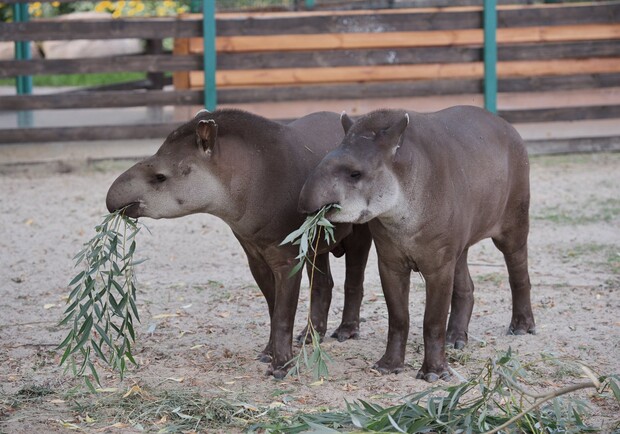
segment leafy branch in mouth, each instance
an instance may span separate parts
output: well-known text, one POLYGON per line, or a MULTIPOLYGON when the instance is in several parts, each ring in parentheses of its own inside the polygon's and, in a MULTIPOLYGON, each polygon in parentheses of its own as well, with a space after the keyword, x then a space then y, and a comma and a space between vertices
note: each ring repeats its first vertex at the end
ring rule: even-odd
POLYGON ((295 259, 299 261, 291 271, 289 277, 300 271, 306 261, 310 261, 314 268, 314 262, 310 256, 310 250, 316 237, 320 237, 320 231, 324 230, 324 239, 327 244, 335 242, 334 233, 334 226, 325 216, 331 209, 342 209, 338 204, 331 204, 323 207, 315 213, 307 216, 304 222, 299 228, 292 232, 282 241, 280 245, 288 244, 299 245, 299 252, 295 259))
MULTIPOLYGON (((299 261, 291 271, 289 277, 300 271, 307 260, 311 263, 309 305, 312 305, 312 290, 316 268, 315 264, 322 231, 323 238, 327 244, 335 242, 334 226, 325 216, 330 209, 340 209, 339 205, 333 204, 324 206, 314 214, 308 216, 301 226, 286 237, 281 245, 290 243, 299 246, 299 252, 295 259, 299 261)), ((322 349, 320 344, 321 338, 311 320, 311 307, 308 312, 306 332, 301 338, 301 348, 299 354, 286 364, 291 367, 288 375, 299 375, 302 365, 313 372, 313 376, 316 380, 328 377, 328 370, 327 363, 331 361, 331 357, 322 349), (313 350, 310 354, 305 346, 310 336, 313 350)))
POLYGON ((74 257, 75 266, 83 268, 70 282, 71 291, 67 301, 68 306, 58 326, 70 325, 70 331, 57 349, 64 349, 60 364, 70 363, 74 375, 82 377, 91 391, 95 389, 89 377, 88 370, 97 384, 101 384, 93 358, 97 358, 113 369, 118 370, 122 379, 127 367, 127 361, 137 365, 132 353, 132 345, 135 341, 134 321, 140 321, 136 305, 135 267, 145 260, 134 260, 136 245, 135 237, 141 229, 138 225, 137 220, 124 215, 122 209, 105 216, 101 224, 95 227, 96 235, 84 244, 84 248, 74 257))

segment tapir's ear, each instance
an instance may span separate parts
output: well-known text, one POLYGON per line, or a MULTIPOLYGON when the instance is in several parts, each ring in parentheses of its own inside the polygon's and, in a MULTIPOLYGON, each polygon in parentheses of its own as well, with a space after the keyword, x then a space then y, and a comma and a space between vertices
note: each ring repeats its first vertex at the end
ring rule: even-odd
POLYGON ((197 126, 196 131, 197 142, 200 148, 206 153, 210 154, 214 148, 218 129, 217 125, 213 119, 203 120, 199 121, 197 126))
POLYGON ((393 153, 395 153, 401 145, 403 139, 403 135, 410 121, 409 114, 405 113, 401 118, 386 130, 383 133, 381 138, 383 143, 387 146, 389 146, 393 153))
POLYGON ((347 133, 353 124, 353 120, 347 115, 345 111, 343 111, 340 118, 345 134, 347 133))

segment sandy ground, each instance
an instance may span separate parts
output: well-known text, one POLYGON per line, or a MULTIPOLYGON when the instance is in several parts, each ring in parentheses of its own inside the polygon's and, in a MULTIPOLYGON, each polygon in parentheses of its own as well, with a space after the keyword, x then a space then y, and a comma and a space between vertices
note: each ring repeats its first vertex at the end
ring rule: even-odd
MULTIPOLYGON (((105 375, 104 385, 123 391, 136 384, 152 391, 188 389, 206 397, 218 397, 263 406, 279 406, 284 411, 344 408, 345 400, 364 398, 390 405, 408 393, 425 389, 427 384, 414 378, 422 358, 423 285, 418 276, 414 276, 410 307, 411 329, 404 374, 381 376, 369 368, 384 352, 387 329, 387 314, 379 282, 374 252, 366 272, 366 292, 362 310, 361 339, 340 344, 329 338, 322 345, 335 361, 329 366, 330 378, 318 386, 309 376, 278 381, 263 375, 267 367, 254 359, 268 338, 268 315, 266 305, 249 272, 243 253, 225 223, 205 214, 175 220, 145 221, 151 232, 141 231, 138 240, 139 255, 150 259, 139 267, 139 308, 142 318, 134 353, 141 367, 131 370, 122 384, 112 375, 105 375)), ((471 272, 476 286, 476 303, 470 329, 470 344, 462 351, 450 351, 451 366, 464 378, 479 371, 487 359, 503 353, 510 347, 522 361, 537 361, 543 353, 583 363, 599 374, 620 374, 620 153, 532 158, 532 220, 530 240, 530 269, 533 288, 532 300, 538 329, 537 336, 506 336, 510 315, 510 293, 501 256, 490 242, 482 242, 470 251, 471 272)), ((54 349, 67 332, 55 326, 63 312, 69 279, 75 274, 72 257, 93 234, 105 211, 104 199, 108 186, 130 162, 104 162, 75 168, 47 166, 2 167, 0 175, 0 432, 63 432, 66 428, 62 421, 78 424, 87 432, 113 431, 134 433, 140 426, 118 425, 113 411, 106 417, 87 414, 78 407, 82 401, 71 398, 71 388, 78 383, 58 367, 60 353, 54 349), (31 399, 19 399, 38 386, 47 389, 49 394, 31 399)), ((545 390, 582 380, 579 372, 554 364, 530 371, 534 384, 545 390)), ((586 391, 580 394, 592 406, 589 421, 609 427, 620 418, 620 408, 610 399, 595 399, 586 391)), ((343 262, 334 259, 335 291, 329 329, 337 327, 342 305, 343 262)), ((301 331, 307 310, 307 282, 303 285, 296 330, 301 331)))

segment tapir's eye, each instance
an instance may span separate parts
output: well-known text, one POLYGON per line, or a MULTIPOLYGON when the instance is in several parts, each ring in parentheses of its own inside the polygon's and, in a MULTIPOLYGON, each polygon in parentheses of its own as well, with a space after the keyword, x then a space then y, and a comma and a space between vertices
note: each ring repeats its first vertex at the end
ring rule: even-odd
POLYGON ((163 174, 159 173, 155 175, 155 180, 160 183, 166 181, 167 177, 163 174))
POLYGON ((361 176, 361 172, 359 171, 353 171, 350 173, 350 177, 354 179, 359 179, 361 176))

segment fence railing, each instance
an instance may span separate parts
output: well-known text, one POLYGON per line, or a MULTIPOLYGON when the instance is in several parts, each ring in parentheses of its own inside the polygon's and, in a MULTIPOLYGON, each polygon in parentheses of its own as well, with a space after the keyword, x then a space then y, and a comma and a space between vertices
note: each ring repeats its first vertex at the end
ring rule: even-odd
MULTIPOLYGON (((479 5, 449 8, 409 8, 370 10, 218 14, 216 18, 216 81, 218 103, 228 105, 269 102, 285 104, 303 100, 380 99, 484 93, 483 10, 479 5)), ((0 78, 24 75, 144 71, 150 74, 139 89, 123 86, 90 89, 44 95, 0 96, 0 111, 156 106, 195 107, 205 104, 203 20, 201 14, 175 18, 143 18, 90 21, 37 21, 1 24, 0 41, 136 38, 151 40, 152 51, 143 55, 59 60, 39 59, 0 61, 0 78), (161 39, 170 37, 175 39, 173 53, 161 52, 161 39), (162 87, 171 80, 162 74, 173 74, 174 88, 162 87)), ((620 87, 620 1, 594 3, 535 5, 501 5, 497 7, 497 90, 501 93, 535 93, 620 87)), ((173 121, 132 125, 0 129, 0 143, 16 142, 162 137, 180 123, 173 121)), ((620 101, 607 100, 602 103, 588 102, 584 105, 531 107, 508 110, 500 108, 499 114, 511 122, 520 123, 620 118, 620 101)), ((591 138, 581 137, 567 145, 571 149, 593 146, 591 138)), ((617 139, 607 139, 607 147, 616 146, 617 139)))

